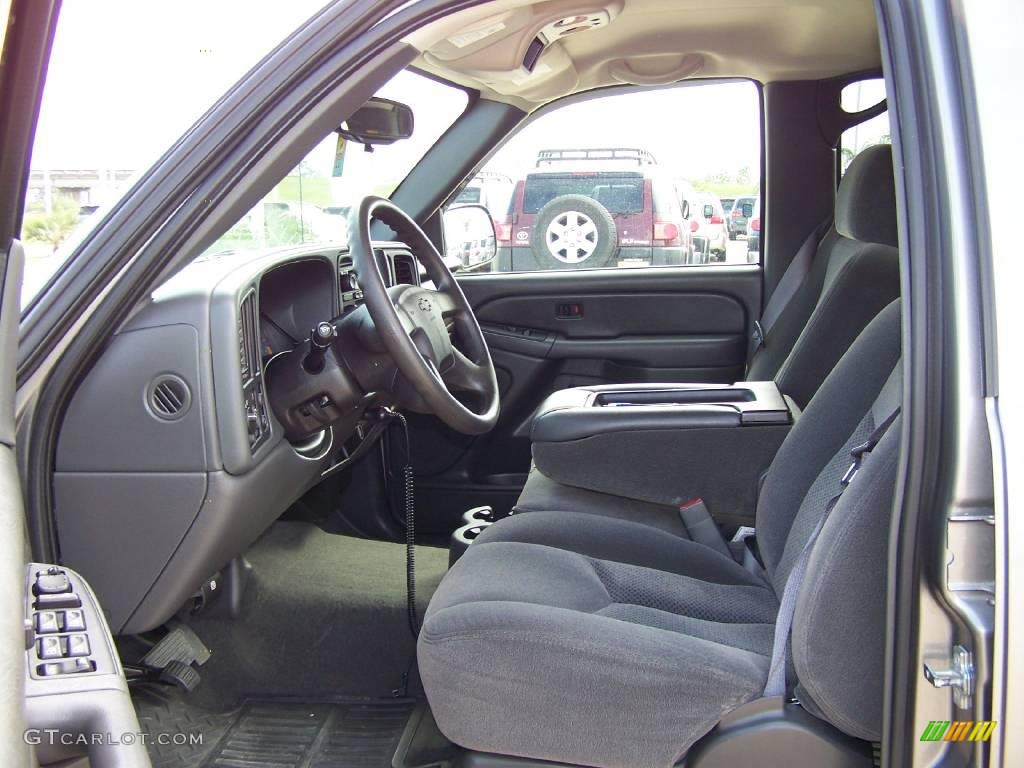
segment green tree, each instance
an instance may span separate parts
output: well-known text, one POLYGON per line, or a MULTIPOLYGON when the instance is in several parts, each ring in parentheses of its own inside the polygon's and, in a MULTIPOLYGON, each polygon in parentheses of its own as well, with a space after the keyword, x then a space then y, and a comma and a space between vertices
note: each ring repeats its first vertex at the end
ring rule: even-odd
POLYGON ((46 243, 51 245, 55 248, 66 238, 79 222, 79 205, 70 199, 61 197, 54 200, 51 213, 47 214, 40 212, 26 214, 22 228, 22 236, 25 240, 46 243))

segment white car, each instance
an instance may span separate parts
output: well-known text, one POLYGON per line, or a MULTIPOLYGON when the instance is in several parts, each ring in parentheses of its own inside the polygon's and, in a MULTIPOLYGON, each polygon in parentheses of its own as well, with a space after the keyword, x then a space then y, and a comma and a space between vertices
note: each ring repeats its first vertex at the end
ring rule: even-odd
POLYGON ((728 237, 724 210, 718 197, 707 193, 699 193, 690 212, 691 229, 694 239, 694 249, 700 263, 707 263, 711 261, 725 262, 728 237))

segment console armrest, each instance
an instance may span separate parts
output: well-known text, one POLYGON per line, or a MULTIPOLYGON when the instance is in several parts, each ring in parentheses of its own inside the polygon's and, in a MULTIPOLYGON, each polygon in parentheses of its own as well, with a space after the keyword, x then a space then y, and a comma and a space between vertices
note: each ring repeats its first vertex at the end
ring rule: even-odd
POLYGON ((539 410, 532 425, 533 457, 538 469, 552 480, 576 487, 661 504, 677 505, 701 496, 716 515, 734 513, 743 519, 752 515, 759 475, 770 465, 795 416, 774 382, 746 382, 734 385, 696 384, 631 384, 582 387, 559 391, 550 396, 539 410))

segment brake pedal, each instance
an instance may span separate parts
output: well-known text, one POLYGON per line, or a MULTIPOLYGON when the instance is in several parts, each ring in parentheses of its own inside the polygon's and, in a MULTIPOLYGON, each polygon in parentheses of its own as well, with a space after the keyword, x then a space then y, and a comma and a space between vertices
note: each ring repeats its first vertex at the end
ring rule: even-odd
POLYGON ((210 652, 193 630, 183 624, 173 625, 167 635, 163 638, 143 657, 142 662, 144 666, 159 669, 164 669, 173 661, 181 662, 187 665, 195 664, 201 666, 208 660, 210 652))

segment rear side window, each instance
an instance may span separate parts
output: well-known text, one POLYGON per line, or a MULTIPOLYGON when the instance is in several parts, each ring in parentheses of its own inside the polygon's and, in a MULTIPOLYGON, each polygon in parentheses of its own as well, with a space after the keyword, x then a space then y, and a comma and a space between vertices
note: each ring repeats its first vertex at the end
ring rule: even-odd
MULTIPOLYGON (((543 111, 504 144, 450 204, 477 203, 487 208, 495 225, 497 255, 491 262, 462 265, 466 272, 502 272, 669 267, 687 268, 718 264, 744 264, 757 261, 756 238, 748 245, 746 218, 732 220, 720 201, 756 196, 761 186, 761 113, 757 87, 752 83, 703 81, 647 90, 613 89, 543 111), (705 205, 710 205, 710 215, 704 217, 705 205)), ((471 251, 457 243, 445 242, 449 253, 471 251)))
POLYGON ((479 204, 481 201, 481 187, 467 187, 457 197, 456 202, 462 204, 479 204))
POLYGON ((612 214, 617 214, 642 212, 644 208, 644 177, 638 174, 624 174, 589 172, 564 174, 530 174, 526 179, 522 209, 523 213, 535 214, 554 199, 568 195, 580 195, 592 198, 600 203, 612 214))
MULTIPOLYGON (((840 173, 844 174, 856 155, 868 147, 880 144, 891 144, 889 113, 885 111, 878 115, 867 119, 846 130, 842 135, 840 142, 840 173)), ((846 113, 854 114, 868 110, 886 99, 885 83, 881 77, 853 82, 844 87, 841 96, 841 107, 846 113)))

